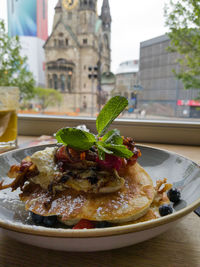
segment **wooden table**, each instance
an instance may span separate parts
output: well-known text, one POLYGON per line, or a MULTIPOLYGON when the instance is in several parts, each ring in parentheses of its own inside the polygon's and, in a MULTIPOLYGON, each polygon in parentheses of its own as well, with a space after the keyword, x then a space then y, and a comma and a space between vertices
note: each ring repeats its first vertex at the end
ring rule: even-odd
MULTIPOLYGON (((136 267, 200 267, 200 219, 196 214, 191 213, 176 226, 157 237, 145 242, 132 246, 115 250, 102 252, 84 253, 79 253, 55 251, 39 248, 18 242, 7 237, 0 232, 0 267, 20 266, 21 267, 35 267, 39 266, 43 267, 60 266, 83 266, 81 267, 89 266, 93 267, 96 266, 101 267, 106 266, 118 266, 123 267, 127 266, 136 267)), ((157 144, 147 144, 155 147, 174 151, 187 157, 200 164, 200 147, 184 146, 157 144)), ((20 137, 19 139, 20 143, 33 139, 33 137, 20 137)))

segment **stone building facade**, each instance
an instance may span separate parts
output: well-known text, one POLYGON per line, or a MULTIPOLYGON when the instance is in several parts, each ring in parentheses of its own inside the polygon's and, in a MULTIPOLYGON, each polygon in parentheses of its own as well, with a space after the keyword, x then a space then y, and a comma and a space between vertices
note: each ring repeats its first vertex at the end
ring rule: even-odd
POLYGON ((169 47, 170 43, 169 37, 167 35, 163 35, 140 43, 140 56, 139 75, 140 83, 143 89, 141 94, 138 95, 138 103, 141 109, 146 110, 147 114, 160 116, 193 117, 193 108, 189 106, 185 105, 179 105, 180 101, 185 101, 194 100, 198 94, 198 90, 195 89, 185 90, 183 85, 181 81, 176 79, 172 70, 175 69, 177 72, 179 67, 177 61, 179 54, 167 51, 167 47, 169 47))
POLYGON ((45 63, 46 87, 58 89, 62 92, 63 96, 62 110, 72 111, 79 110, 95 110, 98 91, 98 87, 100 82, 101 73, 110 71, 111 55, 110 57, 111 21, 110 9, 108 0, 104 0, 99 17, 97 13, 97 0, 59 0, 55 8, 55 12, 52 32, 44 45, 45 55, 45 63))

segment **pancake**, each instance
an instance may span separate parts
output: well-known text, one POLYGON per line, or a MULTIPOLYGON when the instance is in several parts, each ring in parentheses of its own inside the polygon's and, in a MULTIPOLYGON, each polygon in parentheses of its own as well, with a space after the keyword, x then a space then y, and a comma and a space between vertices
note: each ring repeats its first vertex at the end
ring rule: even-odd
POLYGON ((92 193, 90 194, 74 190, 70 188, 60 192, 57 192, 53 195, 43 189, 38 185, 33 183, 27 184, 20 195, 20 199, 25 203, 25 208, 34 213, 44 216, 48 216, 57 215, 61 221, 68 224, 76 222, 81 219, 85 219, 93 221, 108 221, 114 223, 122 223, 136 220, 146 214, 155 196, 155 192, 151 178, 141 166, 137 162, 134 165, 125 167, 127 169, 122 170, 120 174, 125 180, 124 186, 119 190, 115 192, 107 194, 96 194, 92 193))

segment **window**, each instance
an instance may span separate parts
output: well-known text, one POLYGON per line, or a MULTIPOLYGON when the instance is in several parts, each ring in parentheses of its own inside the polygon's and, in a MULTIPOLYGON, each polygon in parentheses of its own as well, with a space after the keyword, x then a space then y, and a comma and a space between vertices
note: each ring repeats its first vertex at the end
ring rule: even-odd
POLYGON ((61 91, 64 92, 65 90, 65 83, 66 79, 64 74, 62 74, 60 78, 61 82, 60 80, 61 86, 61 91))
POLYGON ((67 81, 67 88, 70 93, 71 93, 72 89, 72 72, 70 71, 68 72, 67 81))
POLYGON ((58 46, 60 47, 64 47, 64 40, 58 40, 58 46))
POLYGON ((93 5, 93 4, 92 0, 89 0, 89 6, 92 7, 93 5))
POLYGON ((53 74, 53 85, 54 89, 58 89, 58 79, 57 74, 53 74))
MULTIPOLYGON (((59 20, 54 20, 55 6, 48 6, 52 11, 48 13, 50 26, 49 38, 43 49, 41 44, 41 54, 32 55, 38 66, 44 61, 46 69, 36 77, 36 84, 40 84, 45 88, 55 88, 70 94, 72 105, 63 104, 64 112, 74 112, 80 108, 76 116, 91 116, 90 110, 93 105, 96 109, 94 114, 98 113, 98 106, 95 101, 91 104, 92 81, 88 79, 88 66, 94 67, 101 58, 101 74, 113 72, 114 78, 109 80, 105 76, 100 87, 107 93, 109 98, 114 94, 120 94, 127 97, 130 105, 132 99, 137 100, 137 113, 125 111, 122 117, 131 122, 123 122, 126 127, 141 123, 142 127, 156 123, 165 128, 165 124, 172 128, 181 126, 185 129, 197 131, 200 120, 199 110, 200 104, 198 97, 200 89, 193 89, 185 90, 181 81, 175 79, 172 69, 179 69, 176 61, 178 54, 167 51, 170 41, 165 34, 168 30, 164 27, 163 6, 163 1, 156 0, 152 1, 141 0, 134 2, 130 0, 126 0, 122 14, 123 18, 117 16, 116 10, 121 8, 121 1, 116 1, 113 8, 113 1, 109 1, 110 10, 104 10, 106 16, 103 22, 102 7, 100 3, 97 12, 92 12, 92 19, 89 9, 95 1, 89 0, 82 0, 79 7, 68 11, 57 10, 57 17, 59 11, 68 26, 59 25, 59 20), (82 88, 87 97, 87 108, 82 114, 81 109, 83 105, 83 95, 82 88), (150 10, 144 15, 142 8, 145 4, 145 10, 150 10), (65 62, 57 61, 60 57, 64 58, 65 62), (53 27, 53 21, 58 23, 57 27, 53 27), (145 109, 145 117, 140 116, 145 109), (103 50, 99 45, 103 43, 103 50), (129 23, 125 24, 128 18, 129 23), (76 98, 74 97, 76 91, 76 98)), ((16 9, 15 4, 9 17, 13 24, 8 26, 16 26, 16 28, 23 29, 20 19, 18 25, 14 19, 24 17, 20 8, 16 9)), ((7 21, 7 12, 1 8, 0 17, 7 21)), ((45 29, 43 20, 46 6, 41 13, 42 20, 40 26, 45 29)), ((58 111, 57 106, 53 107, 49 106, 48 111, 58 111)), ((94 79, 94 90, 97 90, 98 81, 94 79)), ((34 68, 34 62, 28 69, 34 68)), ((21 1, 16 1, 19 6, 21 1)), ((43 6, 46 1, 42 1, 43 6)))

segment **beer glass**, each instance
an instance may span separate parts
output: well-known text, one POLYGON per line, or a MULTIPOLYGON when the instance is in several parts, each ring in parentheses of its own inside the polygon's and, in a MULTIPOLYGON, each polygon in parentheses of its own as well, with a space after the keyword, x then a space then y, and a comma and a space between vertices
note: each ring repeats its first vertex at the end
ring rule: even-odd
POLYGON ((19 89, 15 87, 0 87, 0 152, 5 151, 9 149, 15 148, 17 145, 17 112, 19 104, 19 89))

